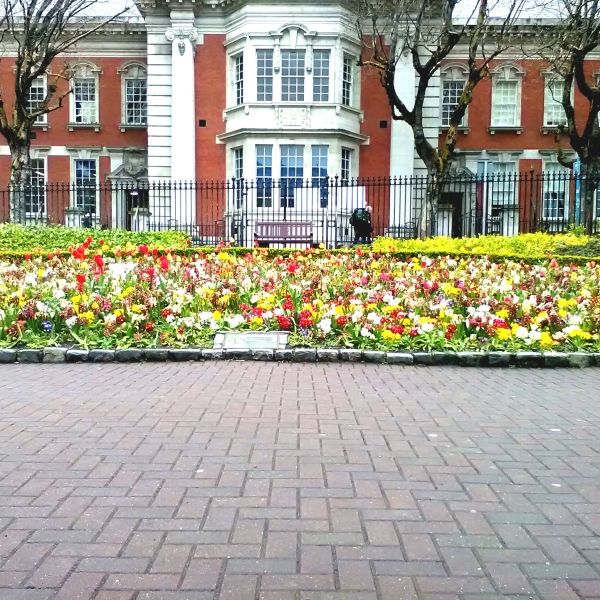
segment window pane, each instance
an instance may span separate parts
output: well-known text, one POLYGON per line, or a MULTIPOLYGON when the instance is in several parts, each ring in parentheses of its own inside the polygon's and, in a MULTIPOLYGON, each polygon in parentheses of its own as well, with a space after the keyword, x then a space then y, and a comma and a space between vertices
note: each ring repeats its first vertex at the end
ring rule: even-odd
POLYGON ((75 160, 75 161, 75 202, 77 207, 82 209, 86 213, 96 214, 96 160, 75 160))
POLYGON ((25 189, 25 209, 26 213, 40 215, 45 212, 45 161, 42 159, 31 159, 30 164, 31 174, 29 184, 25 189))
POLYGON ((304 101, 304 83, 305 61, 305 51, 298 51, 285 50, 281 52, 281 58, 282 64, 281 69, 282 101, 304 101))
POLYGON ((564 88, 564 82, 561 80, 553 80, 548 82, 547 82, 545 90, 545 106, 544 110, 546 126, 556 126, 566 124, 566 116, 561 101, 564 88))
POLYGON ((442 127, 448 127, 450 124, 450 120, 453 113, 457 106, 464 87, 464 81, 443 81, 442 98, 442 114, 441 121, 442 127))
POLYGON ((257 50, 257 101, 266 101, 271 102, 273 99, 273 50, 257 50))
POLYGON ((342 148, 341 167, 341 176, 342 184, 346 185, 350 179, 351 175, 351 150, 346 148, 342 148))
POLYGON ((320 202, 321 208, 326 208, 328 199, 328 146, 312 146, 312 186, 320 188, 320 202))
MULTIPOLYGON (((26 107, 27 112, 30 113, 37 109, 44 101, 46 93, 45 81, 42 77, 35 79, 32 83, 27 100, 26 107)), ((43 115, 36 118, 35 123, 46 123, 46 115, 43 115)))
POLYGON ((236 104, 238 105, 243 104, 244 100, 243 77, 243 55, 240 54, 234 58, 234 72, 235 94, 236 104))
POLYGON ((353 74, 353 69, 352 58, 348 55, 345 54, 343 58, 343 70, 342 93, 342 104, 346 106, 350 106, 351 102, 351 97, 353 74))
POLYGON ((97 123, 97 112, 96 81, 93 79, 77 79, 74 84, 75 119, 75 123, 97 123))
POLYGON ((302 186, 304 154, 304 146, 291 146, 281 146, 281 175, 280 179, 281 191, 281 206, 294 208, 294 188, 302 186))
POLYGON ((570 176, 570 171, 558 163, 547 163, 544 165, 543 194, 543 217, 549 219, 564 219, 566 216, 566 208, 568 204, 571 177, 570 176))
POLYGON ((128 79, 125 81, 126 97, 126 124, 133 125, 147 125, 147 83, 145 79, 128 79))
POLYGON ((517 204, 516 191, 516 164, 511 162, 494 162, 490 164, 490 172, 493 176, 491 185, 492 207, 509 207, 517 204))
POLYGON ((329 66, 330 52, 327 50, 316 50, 313 54, 313 101, 319 102, 317 101, 327 102, 329 99, 329 66))
POLYGON ((257 190, 257 207, 263 207, 267 208, 272 206, 272 146, 268 145, 256 145, 256 168, 257 190))
POLYGON ((494 83, 493 91, 492 114, 492 124, 498 126, 518 126, 517 111, 518 81, 498 81, 494 83))

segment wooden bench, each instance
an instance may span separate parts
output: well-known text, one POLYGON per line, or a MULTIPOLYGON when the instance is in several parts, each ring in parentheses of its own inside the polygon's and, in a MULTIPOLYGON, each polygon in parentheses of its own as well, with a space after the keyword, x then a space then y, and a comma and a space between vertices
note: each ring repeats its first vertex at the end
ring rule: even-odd
POLYGON ((313 223, 304 221, 297 222, 295 221, 268 221, 266 222, 255 222, 254 231, 254 241, 260 246, 264 246, 265 244, 278 243, 286 245, 292 243, 313 246, 313 223))

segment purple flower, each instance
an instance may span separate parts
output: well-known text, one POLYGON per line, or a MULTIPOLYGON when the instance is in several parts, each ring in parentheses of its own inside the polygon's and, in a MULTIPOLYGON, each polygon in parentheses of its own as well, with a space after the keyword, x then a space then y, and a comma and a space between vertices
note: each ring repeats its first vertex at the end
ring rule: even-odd
POLYGON ((52 331, 53 325, 51 322, 47 321, 43 321, 41 324, 41 327, 44 332, 48 334, 52 331))

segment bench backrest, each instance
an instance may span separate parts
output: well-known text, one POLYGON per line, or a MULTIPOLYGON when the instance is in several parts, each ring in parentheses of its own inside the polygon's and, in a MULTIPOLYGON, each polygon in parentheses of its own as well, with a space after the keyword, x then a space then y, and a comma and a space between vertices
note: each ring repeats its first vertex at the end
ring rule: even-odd
POLYGON ((266 222, 255 222, 255 236, 262 239, 309 239, 313 233, 313 226, 312 222, 276 221, 270 221, 266 222))

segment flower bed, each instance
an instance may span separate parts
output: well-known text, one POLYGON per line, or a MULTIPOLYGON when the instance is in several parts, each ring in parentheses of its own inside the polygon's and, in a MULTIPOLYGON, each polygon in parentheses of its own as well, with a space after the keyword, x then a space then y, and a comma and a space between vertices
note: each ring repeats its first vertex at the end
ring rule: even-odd
POLYGON ((554 259, 541 266, 507 261, 494 263, 485 258, 464 259, 419 257, 406 260, 390 255, 365 253, 361 250, 331 253, 320 249, 280 256, 259 249, 235 255, 226 250, 188 255, 163 252, 129 244, 123 248, 92 251, 93 241, 70 249, 68 257, 56 256, 0 260, 0 347, 38 347, 74 345, 90 348, 210 347, 216 330, 288 330, 292 346, 396 350, 492 350, 598 351, 600 319, 599 280, 600 270, 593 261, 583 266, 558 264, 554 259))

